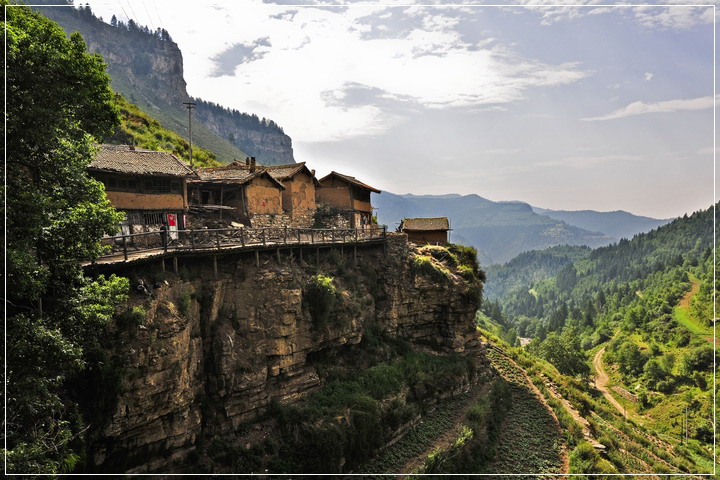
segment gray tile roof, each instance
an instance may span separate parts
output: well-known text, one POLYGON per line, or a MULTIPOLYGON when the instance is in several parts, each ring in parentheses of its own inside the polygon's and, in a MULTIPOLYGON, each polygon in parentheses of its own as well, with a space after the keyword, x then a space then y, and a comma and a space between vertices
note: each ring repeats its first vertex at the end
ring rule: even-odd
POLYGON ((170 153, 136 148, 126 145, 100 145, 100 149, 88 168, 95 170, 108 171, 131 174, 150 175, 186 176, 193 176, 194 173, 190 167, 170 153))
POLYGON ((406 218, 402 220, 400 227, 401 231, 409 230, 418 231, 450 230, 448 217, 439 217, 437 218, 406 218))
POLYGON ((223 167, 205 168, 196 169, 196 173, 199 178, 196 182, 232 183, 233 184, 244 184, 249 182, 256 177, 266 177, 280 188, 285 189, 281 182, 268 173, 264 168, 259 168, 252 172, 245 165, 235 164, 231 164, 223 167))
POLYGON ((381 193, 381 191, 358 180, 354 177, 347 175, 342 174, 332 171, 331 173, 319 180, 321 183, 332 176, 334 176, 347 182, 363 189, 369 190, 376 193, 381 193))
POLYGON ((263 166, 262 168, 266 169, 275 179, 282 181, 290 179, 298 173, 304 171, 312 178, 314 183, 319 186, 320 184, 314 174, 314 171, 310 171, 304 161, 299 163, 269 166, 263 166))

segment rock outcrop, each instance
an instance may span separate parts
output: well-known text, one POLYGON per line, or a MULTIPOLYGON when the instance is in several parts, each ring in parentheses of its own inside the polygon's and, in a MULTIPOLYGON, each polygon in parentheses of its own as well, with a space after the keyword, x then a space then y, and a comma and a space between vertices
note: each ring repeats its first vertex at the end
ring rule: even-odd
MULTIPOLYGON (((387 246, 359 248, 356 265, 351 250, 323 252, 320 266, 309 265, 283 251, 280 264, 275 255, 265 253, 258 268, 253 254, 222 257, 217 279, 208 259, 180 259, 180 275, 169 274, 165 280, 152 279, 148 269, 125 272, 135 283, 140 278, 158 287, 149 295, 137 293, 129 304, 145 306, 146 316, 140 325, 112 328, 108 335, 113 338, 113 354, 123 358, 126 365, 121 397, 92 459, 99 471, 134 473, 171 470, 173 462, 185 460, 194 451, 199 439, 235 432, 242 423, 259 416, 273 399, 291 403, 317 389, 322 382, 310 359, 317 353, 359 343, 369 325, 390 335, 432 345, 439 350, 459 352, 479 349, 474 326, 476 302, 466 281, 451 272, 443 282, 413 270, 413 255, 403 234, 390 235, 387 246), (331 275, 342 300, 332 319, 322 324, 312 319, 303 290, 311 276, 319 270, 331 275)), ((314 264, 315 250, 307 250, 304 258, 314 264)))

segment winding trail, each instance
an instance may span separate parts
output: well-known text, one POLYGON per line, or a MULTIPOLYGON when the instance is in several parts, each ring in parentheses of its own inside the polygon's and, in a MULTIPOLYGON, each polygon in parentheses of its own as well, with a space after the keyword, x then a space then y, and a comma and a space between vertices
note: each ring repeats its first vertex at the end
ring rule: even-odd
POLYGON ((607 346, 603 346, 596 354, 593 360, 593 366, 596 372, 595 383, 596 387, 613 406, 625 417, 627 413, 623 407, 612 395, 607 387, 609 377, 602 367, 602 357, 607 346))

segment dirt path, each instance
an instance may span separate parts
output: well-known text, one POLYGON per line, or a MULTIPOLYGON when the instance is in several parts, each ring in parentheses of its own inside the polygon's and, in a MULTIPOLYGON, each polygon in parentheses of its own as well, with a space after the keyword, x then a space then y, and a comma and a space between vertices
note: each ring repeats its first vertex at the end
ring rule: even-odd
POLYGON ((582 428, 583 435, 586 441, 598 450, 605 451, 606 447, 598 442, 591 432, 590 424, 587 419, 582 416, 564 396, 560 393, 556 384, 549 378, 543 374, 540 374, 550 395, 561 403, 565 409, 582 428))
POLYGON ((689 309, 690 305, 690 301, 693 296, 699 291, 700 286, 700 282, 696 281, 691 281, 692 285, 690 290, 683 296, 678 305, 681 308, 689 309))
POLYGON ((596 373, 595 382, 595 386, 616 409, 624 416, 626 416, 626 411, 622 405, 614 398, 608 389, 607 386, 609 380, 608 376, 602 367, 602 357, 606 348, 604 345, 596 354, 593 360, 593 366, 596 373))

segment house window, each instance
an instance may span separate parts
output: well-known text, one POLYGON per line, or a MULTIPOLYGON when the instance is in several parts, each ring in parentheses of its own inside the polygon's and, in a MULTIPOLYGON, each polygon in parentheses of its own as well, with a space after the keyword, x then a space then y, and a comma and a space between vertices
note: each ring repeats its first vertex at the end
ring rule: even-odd
POLYGON ((165 177, 153 177, 151 178, 146 178, 143 184, 145 193, 158 193, 162 194, 177 193, 182 193, 182 183, 178 180, 165 177))
POLYGON ((131 211, 125 211, 126 218, 128 223, 134 225, 159 225, 165 223, 165 214, 162 212, 153 212, 131 211))
POLYGON ((106 176, 99 179, 104 183, 106 191, 112 191, 137 192, 137 183, 135 179, 131 177, 115 176, 106 176))

